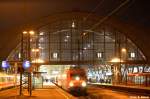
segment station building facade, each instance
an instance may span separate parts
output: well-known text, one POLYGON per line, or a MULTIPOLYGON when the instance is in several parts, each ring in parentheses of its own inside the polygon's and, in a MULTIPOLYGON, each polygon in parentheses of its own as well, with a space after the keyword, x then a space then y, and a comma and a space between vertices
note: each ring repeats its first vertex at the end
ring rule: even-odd
POLYGON ((41 63, 48 65, 48 63, 51 67, 54 65, 58 65, 61 67, 66 65, 75 66, 80 66, 86 69, 89 82, 98 83, 106 83, 113 84, 117 83, 135 85, 150 85, 148 82, 150 82, 150 67, 145 63, 146 59, 140 48, 136 46, 134 42, 124 34, 124 31, 120 31, 119 29, 112 26, 107 23, 103 23, 99 24, 100 18, 96 17, 88 17, 84 15, 76 14, 73 14, 66 16, 63 15, 63 17, 59 15, 58 17, 39 26, 34 29, 35 34, 30 36, 23 35, 22 42, 17 44, 19 45, 12 51, 8 57, 8 60, 13 61, 21 61, 22 57, 24 59, 28 59, 30 55, 30 61, 33 63, 43 62, 41 63))

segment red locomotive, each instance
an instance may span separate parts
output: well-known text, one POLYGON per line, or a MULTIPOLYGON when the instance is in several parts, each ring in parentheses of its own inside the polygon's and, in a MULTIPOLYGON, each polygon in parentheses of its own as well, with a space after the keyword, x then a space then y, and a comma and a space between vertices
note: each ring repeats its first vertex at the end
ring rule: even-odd
POLYGON ((87 79, 86 76, 85 70, 79 67, 73 67, 69 69, 68 69, 62 74, 58 76, 57 80, 57 84, 64 89, 70 92, 79 91, 77 92, 82 92, 86 93, 87 84, 86 79, 87 79))

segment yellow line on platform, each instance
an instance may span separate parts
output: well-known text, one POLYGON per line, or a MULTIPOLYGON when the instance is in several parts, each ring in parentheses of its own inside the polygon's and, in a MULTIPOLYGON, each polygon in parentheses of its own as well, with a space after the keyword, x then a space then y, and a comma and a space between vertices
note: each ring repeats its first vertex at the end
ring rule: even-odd
POLYGON ((69 97, 62 92, 60 92, 57 88, 56 90, 67 99, 69 99, 69 97))

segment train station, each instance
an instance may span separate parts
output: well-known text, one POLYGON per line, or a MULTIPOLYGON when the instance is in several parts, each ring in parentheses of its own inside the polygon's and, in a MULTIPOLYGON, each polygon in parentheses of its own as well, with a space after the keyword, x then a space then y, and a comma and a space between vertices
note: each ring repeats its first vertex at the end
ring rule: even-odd
POLYGON ((53 98, 58 99, 123 99, 150 99, 150 43, 150 27, 150 15, 149 14, 150 8, 149 6, 150 2, 145 0, 107 0, 81 0, 71 1, 63 0, 59 1, 45 0, 44 1, 40 0, 17 0, 13 1, 0 1, 0 10, 1 14, 0 19, 0 31, 1 29, 0 43, 0 99, 22 99, 26 98, 33 99, 49 99, 53 98))

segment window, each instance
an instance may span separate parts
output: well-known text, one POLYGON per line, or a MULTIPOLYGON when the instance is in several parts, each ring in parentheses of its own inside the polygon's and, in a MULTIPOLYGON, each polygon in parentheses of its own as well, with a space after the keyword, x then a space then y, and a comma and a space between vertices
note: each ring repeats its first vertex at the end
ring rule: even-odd
POLYGON ((97 55, 98 58, 102 58, 102 52, 98 52, 97 55))
POLYGON ((137 73, 138 72, 138 68, 136 67, 133 68, 133 73, 137 73))
POLYGON ((135 53, 133 52, 131 52, 130 55, 131 58, 135 58, 135 53))
POLYGON ((53 58, 56 59, 58 58, 58 53, 54 52, 53 54, 53 58))

